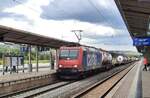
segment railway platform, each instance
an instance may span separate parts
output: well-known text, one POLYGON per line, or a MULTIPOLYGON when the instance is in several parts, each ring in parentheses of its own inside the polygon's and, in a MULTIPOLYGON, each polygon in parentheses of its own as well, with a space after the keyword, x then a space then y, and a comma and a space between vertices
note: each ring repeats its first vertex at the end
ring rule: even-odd
POLYGON ((19 73, 15 73, 3 75, 0 76, 0 97, 2 97, 8 94, 10 94, 14 92, 20 91, 22 90, 31 89, 35 87, 38 87, 40 85, 46 85, 50 83, 52 83, 56 80, 55 77, 55 72, 57 71, 53 70, 48 70, 50 71, 45 71, 33 72, 19 73))
POLYGON ((15 73, 3 75, 0 76, 0 84, 7 82, 16 81, 23 80, 24 79, 28 79, 34 77, 38 77, 46 75, 52 74, 56 72, 55 70, 48 70, 50 71, 45 71, 33 72, 19 73, 15 73))
POLYGON ((122 79, 110 92, 106 97, 107 98, 150 98, 150 70, 146 71, 143 71, 143 62, 141 59, 141 61, 137 63, 135 67, 122 79))
POLYGON ((143 98, 150 98, 150 71, 142 71, 142 92, 143 98))
POLYGON ((143 60, 142 60, 138 62, 137 62, 136 66, 135 66, 125 75, 126 76, 122 78, 119 83, 118 82, 114 88, 113 86, 113 88, 106 96, 106 98, 150 98, 150 77, 149 79, 150 75, 150 72, 143 72, 143 60))

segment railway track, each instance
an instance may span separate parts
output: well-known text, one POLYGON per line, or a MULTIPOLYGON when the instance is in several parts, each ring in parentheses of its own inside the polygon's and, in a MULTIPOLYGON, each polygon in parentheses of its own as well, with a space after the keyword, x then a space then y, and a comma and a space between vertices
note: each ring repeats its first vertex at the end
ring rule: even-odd
POLYGON ((111 75, 98 82, 87 88, 83 90, 83 91, 76 94, 70 97, 73 98, 104 98, 113 88, 118 82, 120 82, 121 79, 133 68, 136 64, 133 65, 125 69, 123 69, 115 73, 114 73, 111 75))
MULTIPOLYGON (((57 97, 64 98, 71 98, 69 97, 77 98, 81 97, 85 98, 84 96, 89 93, 89 91, 93 90, 93 89, 99 85, 101 85, 107 81, 114 76, 119 75, 117 75, 125 70, 127 70, 123 75, 127 74, 129 70, 131 70, 134 64, 133 65, 128 67, 124 66, 120 66, 120 68, 115 68, 107 72, 101 73, 99 77, 99 75, 96 75, 96 76, 81 80, 82 81, 61 81, 53 83, 39 87, 27 90, 19 92, 18 92, 4 96, 2 97, 5 98, 31 98, 35 97, 42 98, 59 98, 57 97), (85 88, 89 87, 86 90, 85 88), (100 83, 97 82, 100 81, 100 83), (77 93, 80 92, 82 93, 77 93), (84 88, 85 90, 83 90, 84 88), (106 78, 103 78, 104 77, 106 78), (73 95, 75 96, 72 96, 73 95)), ((109 88, 114 86, 108 86, 110 87, 103 91, 103 96, 101 97, 105 96, 106 93, 107 94, 111 88, 109 88), (105 90, 105 93, 104 92, 105 90)), ((97 98, 93 96, 92 97, 88 97, 91 98, 97 98)), ((114 84, 112 83, 107 83, 110 84, 114 84)), ((115 80, 117 79, 115 78, 114 78, 115 80)), ((88 98, 87 96, 85 97, 88 98)), ((121 78, 120 79, 121 81, 121 78)), ((116 83, 117 85, 117 82, 116 83)))
POLYGON ((23 79, 10 81, 2 83, 0 84, 4 84, 0 86, 0 98, 7 98, 14 95, 30 90, 31 90, 45 86, 56 83, 60 82, 61 81, 57 79, 55 74, 48 74, 50 75, 45 75, 33 77, 23 79))
MULTIPOLYGON (((64 86, 53 90, 42 94, 35 97, 38 98, 72 98, 70 97, 80 98, 80 96, 74 97, 76 96, 72 96, 76 94, 77 96, 78 92, 83 92, 83 90, 89 87, 94 84, 99 82, 100 81, 105 79, 109 77, 107 76, 111 76, 113 73, 117 73, 116 74, 124 70, 125 69, 134 67, 132 66, 136 64, 135 63, 131 63, 129 64, 128 64, 124 66, 120 66, 112 69, 106 72, 103 72, 101 73, 88 78, 80 80, 81 81, 77 81, 68 85, 66 85, 64 86)), ((96 98, 93 96, 91 97, 89 98, 96 98)))
POLYGON ((69 85, 70 84, 74 82, 75 81, 70 81, 66 82, 60 82, 53 84, 45 86, 39 88, 35 88, 32 90, 25 91, 23 92, 19 92, 15 94, 6 96, 4 97, 8 98, 32 98, 39 95, 47 92, 50 91, 54 90, 63 86, 69 85))

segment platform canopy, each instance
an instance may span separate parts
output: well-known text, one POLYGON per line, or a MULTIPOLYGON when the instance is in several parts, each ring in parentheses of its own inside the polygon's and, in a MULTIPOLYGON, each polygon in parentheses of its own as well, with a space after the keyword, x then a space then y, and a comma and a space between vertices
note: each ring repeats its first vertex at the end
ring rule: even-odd
MULTIPOLYGON (((149 28, 150 22, 150 0, 115 0, 116 4, 117 5, 120 12, 124 20, 129 31, 132 38, 134 37, 138 37, 142 38, 146 37, 150 37, 150 26, 149 28)), ((149 51, 150 51, 150 47, 148 46, 137 46, 138 51, 141 52, 146 51, 145 53, 149 51)))
POLYGON ((53 38, 40 35, 39 35, 29 32, 26 31, 13 28, 0 25, 0 41, 3 42, 12 42, 16 43, 25 44, 36 45, 45 47, 58 48, 62 46, 74 46, 78 45, 78 43, 70 42, 66 41, 53 38))

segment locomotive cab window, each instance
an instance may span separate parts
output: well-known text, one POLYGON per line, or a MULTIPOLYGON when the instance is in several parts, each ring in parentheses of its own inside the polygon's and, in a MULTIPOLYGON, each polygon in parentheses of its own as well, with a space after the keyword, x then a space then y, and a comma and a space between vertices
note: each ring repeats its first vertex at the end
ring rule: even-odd
POLYGON ((78 58, 78 54, 79 50, 61 50, 60 53, 60 58, 58 59, 77 59, 78 58))

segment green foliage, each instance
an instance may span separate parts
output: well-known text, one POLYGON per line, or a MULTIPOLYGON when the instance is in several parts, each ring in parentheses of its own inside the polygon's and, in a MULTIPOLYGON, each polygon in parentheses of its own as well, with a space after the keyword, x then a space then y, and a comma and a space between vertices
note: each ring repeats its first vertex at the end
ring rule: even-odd
POLYGON ((2 63, 2 59, 0 59, 0 65, 4 64, 2 63))
MULTIPOLYGON (((21 53, 19 47, 10 46, 6 45, 0 45, 0 64, 2 64, 2 58, 3 54, 16 55, 20 55, 20 54, 24 56, 25 61, 27 61, 29 59, 29 55, 28 57, 29 53, 27 52, 21 53)), ((44 52, 40 52, 38 58, 40 59, 38 60, 43 60, 44 62, 48 62, 46 61, 50 60, 50 52, 48 51, 44 52)), ((36 53, 35 49, 32 49, 31 56, 31 60, 34 61, 36 60, 36 53)))
MULTIPOLYGON (((47 60, 40 60, 37 62, 42 63, 49 63, 51 61, 47 60)), ((24 63, 27 64, 28 64, 28 60, 25 60, 24 63)), ((32 60, 32 63, 36 63, 36 60, 32 60)))

